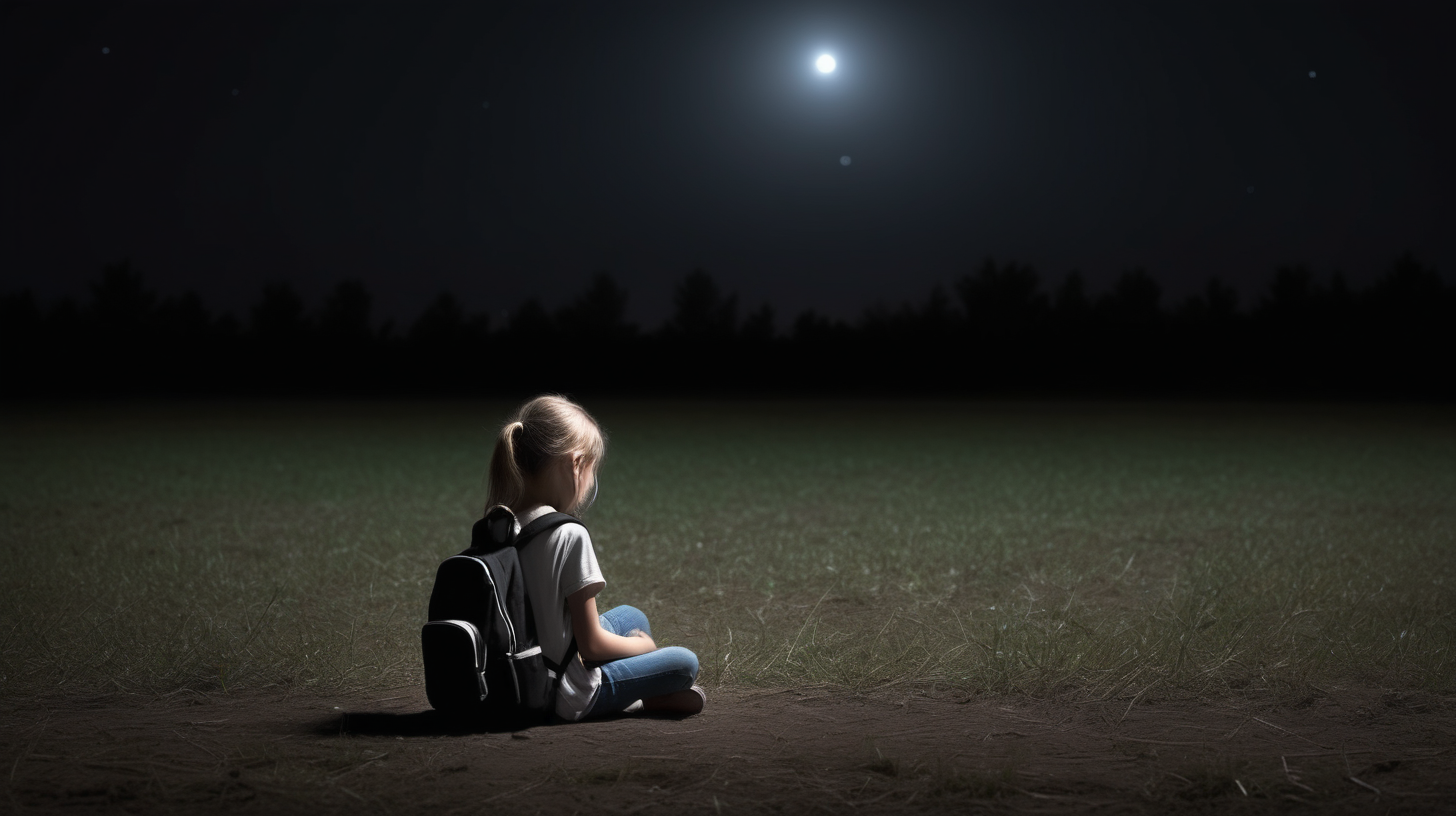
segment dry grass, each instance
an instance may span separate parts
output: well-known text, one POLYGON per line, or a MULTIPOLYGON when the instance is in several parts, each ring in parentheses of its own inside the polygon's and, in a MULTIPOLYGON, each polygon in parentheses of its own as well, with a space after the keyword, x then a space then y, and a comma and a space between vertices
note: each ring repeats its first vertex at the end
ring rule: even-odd
MULTIPOLYGON (((608 582, 602 604, 635 603, 651 615, 660 641, 695 648, 710 684, 769 686, 823 684, 860 690, 926 683, 949 690, 1128 701, 1270 689, 1297 702, 1339 684, 1451 691, 1456 628, 1451 551, 1456 537, 1456 427, 1446 409, 1331 407, 607 403, 593 406, 612 434, 599 503, 588 518, 608 582)), ((374 690, 419 683, 418 628, 437 561, 463 547, 480 504, 492 428, 510 406, 346 404, 122 407, 11 411, 0 422, 0 534, 9 560, 0 585, 0 691, 13 698, 47 691, 184 693, 241 688, 374 690)))

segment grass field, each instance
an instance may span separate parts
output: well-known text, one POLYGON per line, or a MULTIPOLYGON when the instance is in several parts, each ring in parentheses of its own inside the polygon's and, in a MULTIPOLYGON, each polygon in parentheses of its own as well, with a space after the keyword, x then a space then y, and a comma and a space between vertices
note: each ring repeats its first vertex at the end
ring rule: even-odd
MULTIPOLYGON (((1086 700, 1267 693, 1300 696, 1338 685, 1449 693, 1456 688, 1456 417, 1445 407, 604 402, 591 405, 611 435, 598 501, 587 517, 608 583, 600 604, 634 603, 651 615, 661 643, 696 649, 709 688, 829 685, 864 691, 899 684, 1086 700)), ((0 588, 0 688, 5 696, 259 689, 379 690, 421 683, 418 636, 436 563, 464 547, 483 502, 485 461, 507 404, 328 404, 12 407, 0 417, 0 530, 6 553, 0 588)))

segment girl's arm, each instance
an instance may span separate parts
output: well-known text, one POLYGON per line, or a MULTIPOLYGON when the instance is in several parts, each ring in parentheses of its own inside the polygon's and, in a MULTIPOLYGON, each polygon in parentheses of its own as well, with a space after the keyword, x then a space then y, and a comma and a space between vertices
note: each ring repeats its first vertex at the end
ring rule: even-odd
POLYGON ((614 634, 601 627, 594 595, 601 585, 593 585, 578 591, 568 597, 568 606, 579 653, 583 660, 601 662, 648 653, 657 648, 653 640, 644 633, 626 637, 614 634))

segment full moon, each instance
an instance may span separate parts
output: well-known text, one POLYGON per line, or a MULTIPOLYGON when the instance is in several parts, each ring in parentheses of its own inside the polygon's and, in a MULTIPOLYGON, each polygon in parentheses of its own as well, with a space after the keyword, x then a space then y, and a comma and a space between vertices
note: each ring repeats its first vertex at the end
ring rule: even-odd
POLYGON ((826 74, 833 72, 836 67, 836 61, 831 55, 823 54, 817 58, 815 65, 820 72, 826 74))

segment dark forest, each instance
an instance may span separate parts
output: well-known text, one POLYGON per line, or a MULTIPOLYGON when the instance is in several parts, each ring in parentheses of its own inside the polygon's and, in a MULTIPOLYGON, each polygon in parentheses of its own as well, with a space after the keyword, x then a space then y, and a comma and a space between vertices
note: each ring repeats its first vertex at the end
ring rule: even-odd
POLYGON ((44 305, 27 289, 0 295, 0 331, 5 349, 4 393, 9 400, 114 396, 511 396, 545 389, 597 395, 768 395, 1315 398, 1446 399, 1453 395, 1450 354, 1456 343, 1456 288, 1407 253, 1364 289, 1351 288, 1340 274, 1320 276, 1299 265, 1278 268, 1254 303, 1242 303, 1234 289, 1215 278, 1184 302, 1167 305, 1154 278, 1141 268, 1125 272, 1108 292, 1092 295, 1075 271, 1049 287, 1031 266, 990 258, 946 287, 936 286, 921 302, 869 308, 855 321, 832 320, 810 310, 783 320, 766 304, 748 309, 703 270, 692 270, 676 284, 673 315, 660 327, 643 328, 624 320, 629 293, 606 271, 555 312, 530 299, 497 324, 444 292, 407 326, 372 321, 372 294, 357 280, 341 280, 320 305, 308 305, 287 282, 267 285, 244 317, 214 315, 194 292, 161 298, 127 259, 105 267, 84 303, 68 297, 44 305))

